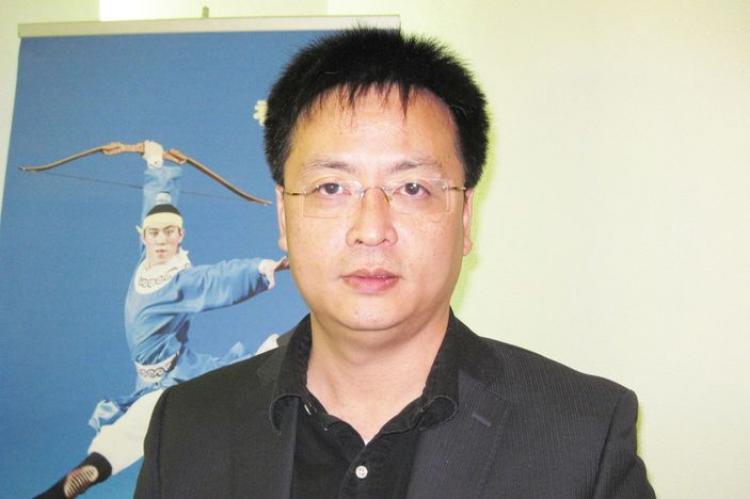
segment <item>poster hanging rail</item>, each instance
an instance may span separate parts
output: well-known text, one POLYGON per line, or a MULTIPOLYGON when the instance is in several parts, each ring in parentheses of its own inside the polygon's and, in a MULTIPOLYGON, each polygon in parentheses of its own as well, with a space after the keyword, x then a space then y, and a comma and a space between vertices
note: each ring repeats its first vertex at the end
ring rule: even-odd
POLYGON ((180 33, 221 32, 327 30, 345 29, 356 26, 366 26, 390 29, 398 29, 400 25, 399 15, 390 16, 301 16, 277 17, 208 18, 157 20, 72 22, 58 23, 39 23, 19 24, 18 33, 20 38, 102 35, 180 33))

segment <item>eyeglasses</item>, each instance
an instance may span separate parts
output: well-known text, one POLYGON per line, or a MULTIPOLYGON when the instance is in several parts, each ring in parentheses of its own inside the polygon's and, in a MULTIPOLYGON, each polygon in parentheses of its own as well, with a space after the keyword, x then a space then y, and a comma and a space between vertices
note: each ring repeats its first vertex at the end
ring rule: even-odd
POLYGON ((448 181, 440 178, 404 179, 395 180, 381 186, 364 187, 360 182, 353 180, 345 180, 335 177, 325 177, 297 192, 284 191, 285 195, 303 197, 303 216, 321 218, 333 218, 343 216, 371 189, 380 189, 385 196, 390 208, 397 212, 405 214, 434 214, 448 211, 450 207, 449 191, 466 192, 466 187, 450 186, 448 181))

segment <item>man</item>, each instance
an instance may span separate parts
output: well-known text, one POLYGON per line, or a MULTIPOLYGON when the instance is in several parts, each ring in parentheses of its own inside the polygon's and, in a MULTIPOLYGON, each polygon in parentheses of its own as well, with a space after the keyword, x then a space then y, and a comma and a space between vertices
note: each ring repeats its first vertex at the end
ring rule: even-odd
POLYGON ((136 497, 379 498, 646 498, 654 496, 635 448, 636 401, 632 392, 611 382, 577 372, 523 349, 478 337, 452 315, 449 302, 465 255, 469 253, 473 194, 485 159, 487 126, 484 98, 464 68, 438 45, 390 31, 359 29, 329 37, 299 52, 270 92, 266 125, 266 152, 276 184, 281 249, 288 251, 292 275, 311 312, 294 330, 287 346, 166 391, 154 411, 136 497))
MULTIPOLYGON (((100 482, 128 467, 142 456, 143 442, 153 408, 164 389, 214 369, 251 357, 239 341, 221 358, 195 352, 190 347, 188 334, 191 316, 199 312, 234 305, 275 286, 274 271, 286 268, 286 260, 239 259, 193 267, 188 257, 188 252, 181 247, 185 232, 182 215, 176 206, 180 191, 181 167, 163 165, 161 145, 146 140, 144 157, 149 165, 144 175, 142 227, 137 227, 143 247, 142 258, 135 271, 129 287, 125 303, 125 332, 136 373, 135 391, 129 395, 99 402, 89 422, 97 432, 90 445, 85 459, 40 497, 71 498, 80 495, 92 485, 100 482)), ((276 343, 274 334, 267 342, 276 343)))

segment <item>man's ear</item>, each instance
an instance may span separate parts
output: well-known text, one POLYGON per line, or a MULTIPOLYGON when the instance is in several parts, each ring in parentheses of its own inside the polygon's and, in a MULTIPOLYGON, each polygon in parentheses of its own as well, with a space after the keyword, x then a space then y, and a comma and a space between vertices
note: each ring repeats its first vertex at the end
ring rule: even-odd
POLYGON ((463 255, 466 256, 470 253, 473 245, 471 238, 471 230, 473 210, 473 201, 474 189, 472 188, 465 191, 464 195, 462 219, 463 225, 463 255))
POLYGON ((276 194, 277 221, 279 229, 279 237, 278 244, 281 250, 288 253, 286 229, 285 210, 284 201, 283 186, 277 185, 275 189, 276 194))

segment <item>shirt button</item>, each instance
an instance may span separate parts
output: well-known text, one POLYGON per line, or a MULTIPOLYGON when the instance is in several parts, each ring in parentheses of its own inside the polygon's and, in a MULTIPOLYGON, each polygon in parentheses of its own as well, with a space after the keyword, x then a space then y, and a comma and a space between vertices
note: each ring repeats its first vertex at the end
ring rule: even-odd
POLYGON ((356 476, 360 479, 363 479, 367 477, 368 473, 368 469, 363 465, 360 465, 356 467, 355 472, 356 476))

